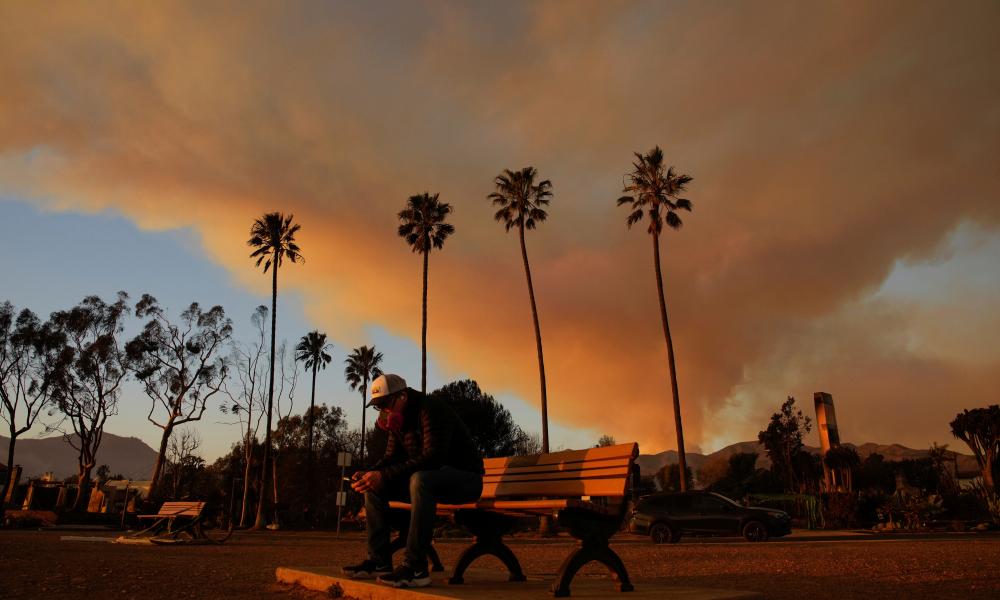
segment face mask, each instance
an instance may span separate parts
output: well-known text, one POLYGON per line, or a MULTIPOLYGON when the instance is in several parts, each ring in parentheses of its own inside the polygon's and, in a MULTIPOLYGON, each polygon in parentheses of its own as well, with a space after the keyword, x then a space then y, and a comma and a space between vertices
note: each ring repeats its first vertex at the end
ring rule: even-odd
POLYGON ((404 419, 403 411, 405 407, 405 401, 400 399, 395 402, 393 407, 387 411, 381 411, 377 420, 377 426, 384 430, 392 432, 397 432, 401 430, 403 425, 404 419))
POLYGON ((384 430, 392 432, 397 432, 402 429, 404 418, 402 412, 394 410, 387 412, 381 412, 377 420, 377 426, 384 430))

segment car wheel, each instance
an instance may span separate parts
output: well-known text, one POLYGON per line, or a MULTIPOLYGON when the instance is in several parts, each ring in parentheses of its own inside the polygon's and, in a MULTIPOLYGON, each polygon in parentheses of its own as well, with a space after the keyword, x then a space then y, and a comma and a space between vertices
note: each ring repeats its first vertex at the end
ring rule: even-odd
POLYGON ((673 543, 677 543, 680 538, 679 532, 676 531, 668 525, 664 523, 657 523, 650 528, 650 537, 654 544, 673 543))
POLYGON ((767 540, 769 536, 767 528, 764 524, 759 521, 748 521, 743 527, 742 532, 745 539, 751 542, 762 542, 767 540))

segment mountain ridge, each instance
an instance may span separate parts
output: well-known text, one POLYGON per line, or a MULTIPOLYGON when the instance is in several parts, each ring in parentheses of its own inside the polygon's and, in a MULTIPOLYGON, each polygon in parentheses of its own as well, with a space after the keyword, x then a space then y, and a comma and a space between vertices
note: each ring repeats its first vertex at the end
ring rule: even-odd
MULTIPOLYGON (((18 438, 15 448, 14 463, 22 466, 22 481, 51 471, 58 480, 77 474, 77 452, 60 435, 46 438, 18 438)), ((97 456, 97 465, 108 465, 112 474, 121 474, 128 478, 143 480, 150 477, 157 452, 139 438, 120 436, 105 431, 97 456)), ((0 435, 0 461, 6 461, 9 442, 9 438, 0 435)))
MULTIPOLYGON (((39 476, 51 470, 58 480, 77 473, 76 451, 59 436, 45 438, 22 438, 17 441, 15 463, 23 467, 23 478, 39 476)), ((135 479, 145 479, 150 476, 157 451, 136 437, 121 436, 106 432, 98 453, 97 465, 107 464, 113 474, 120 474, 135 479)), ((692 452, 686 453, 688 465, 695 473, 707 464, 726 461, 736 453, 754 452, 758 454, 757 467, 766 469, 771 464, 761 443, 754 441, 745 441, 731 444, 717 451, 707 454, 692 452)), ((874 453, 882 454, 888 462, 927 457, 929 451, 909 448, 898 444, 880 444, 868 442, 859 445, 848 443, 842 445, 856 449, 862 460, 874 453)), ((643 476, 653 475, 666 464, 677 464, 677 452, 672 449, 654 454, 640 454, 636 461, 643 476)), ((978 465, 972 455, 957 453, 959 471, 978 471, 978 465)), ((6 460, 8 438, 0 435, 0 460, 6 460)), ((818 447, 805 446, 807 451, 819 453, 818 447)))
MULTIPOLYGON (((737 453, 758 453, 756 465, 759 468, 769 468, 770 461, 762 444, 756 441, 745 441, 731 444, 717 451, 707 454, 692 452, 686 453, 688 467, 695 472, 707 464, 719 461, 728 461, 729 457, 737 453)), ((897 443, 883 444, 868 442, 861 444, 844 443, 841 445, 855 449, 862 460, 875 453, 881 454, 888 462, 896 462, 909 459, 925 458, 930 455, 928 449, 912 449, 897 443)), ((655 454, 640 454, 637 460, 642 475, 646 476, 654 474, 665 465, 678 463, 677 452, 672 449, 655 454)), ((979 468, 974 456, 955 452, 960 472, 977 471, 979 468)), ((820 448, 806 445, 805 450, 818 455, 820 448)))

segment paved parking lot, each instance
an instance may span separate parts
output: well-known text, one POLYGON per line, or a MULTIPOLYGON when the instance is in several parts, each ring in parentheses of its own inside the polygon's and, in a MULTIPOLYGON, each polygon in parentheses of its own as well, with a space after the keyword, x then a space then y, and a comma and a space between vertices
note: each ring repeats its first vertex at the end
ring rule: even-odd
MULTIPOLYGON (((655 546, 639 538, 625 538, 615 545, 636 581, 666 578, 680 586, 762 591, 767 598, 798 600, 861 598, 1000 598, 1000 535, 891 536, 822 536, 807 533, 783 541, 754 544, 732 540, 687 539, 676 545, 655 546)), ((288 532, 238 533, 223 546, 155 547, 124 546, 94 541, 60 540, 62 536, 108 538, 113 533, 56 531, 0 531, 0 574, 5 598, 51 598, 130 597, 148 599, 226 597, 257 598, 323 598, 318 594, 276 584, 273 570, 279 566, 317 566, 345 564, 363 556, 363 541, 357 532, 340 539, 327 532, 288 532)), ((528 574, 554 574, 573 542, 566 540, 514 539, 512 544, 528 574)), ((465 541, 443 540, 436 544, 446 565, 453 564, 465 541)), ((580 573, 584 576, 603 577, 603 568, 593 564, 580 573)), ((498 565, 492 558, 483 558, 476 566, 498 565)))

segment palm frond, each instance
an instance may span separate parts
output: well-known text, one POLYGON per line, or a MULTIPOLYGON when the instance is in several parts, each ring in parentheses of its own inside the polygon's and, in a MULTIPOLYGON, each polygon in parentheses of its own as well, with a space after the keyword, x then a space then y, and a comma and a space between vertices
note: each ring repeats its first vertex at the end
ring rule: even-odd
POLYGON ((292 263, 305 261, 295 240, 295 235, 302 227, 298 224, 293 224, 294 215, 287 215, 277 212, 273 212, 255 220, 250 229, 250 234, 247 244, 255 250, 250 254, 250 258, 256 258, 255 266, 260 267, 262 263, 265 274, 274 265, 276 269, 281 266, 286 256, 292 263))
POLYGON ((692 205, 689 200, 677 198, 677 194, 684 191, 685 185, 693 180, 689 175, 677 173, 673 166, 665 168, 663 151, 658 145, 645 154, 633 153, 636 159, 632 164, 632 170, 624 176, 623 191, 626 195, 618 197, 617 206, 630 205, 631 211, 626 220, 626 224, 629 228, 642 219, 644 210, 649 215, 649 225, 647 230, 650 234, 657 235, 661 233, 664 222, 671 228, 678 229, 682 225, 682 221, 675 211, 682 210, 691 211, 692 205))
POLYGON ((445 222, 446 217, 452 212, 451 204, 439 202, 439 195, 425 192, 419 195, 411 196, 403 210, 398 213, 400 224, 398 230, 399 236, 403 238, 414 253, 423 253, 428 252, 433 248, 442 248, 445 239, 454 232, 454 226, 445 222))
POLYGON ((547 212, 540 208, 533 208, 528 212, 529 219, 539 223, 545 221, 547 217, 547 212))
POLYGON ((360 390, 367 380, 369 382, 382 374, 380 366, 383 356, 381 352, 377 352, 374 346, 361 346, 353 349, 350 355, 345 359, 345 377, 351 389, 360 390))
POLYGON ((635 210, 631 213, 629 215, 626 220, 627 228, 631 228, 631 226, 638 222, 642 219, 644 213, 641 208, 635 210))
POLYGON ((327 335, 315 330, 302 337, 296 346, 295 351, 295 360, 304 363, 306 369, 311 369, 316 368, 325 369, 327 365, 332 359, 330 355, 325 351, 329 348, 333 348, 331 344, 327 343, 327 335))
POLYGON ((667 212, 665 220, 667 225, 673 229, 679 229, 682 227, 683 223, 681 219, 676 212, 670 211, 667 212))
POLYGON ((535 183, 538 173, 534 167, 527 166, 517 171, 506 169, 494 179, 495 191, 487 196, 494 206, 501 207, 494 215, 495 220, 503 225, 508 232, 515 227, 532 230, 548 216, 543 207, 548 206, 552 195, 552 184, 550 180, 545 180, 535 183))

